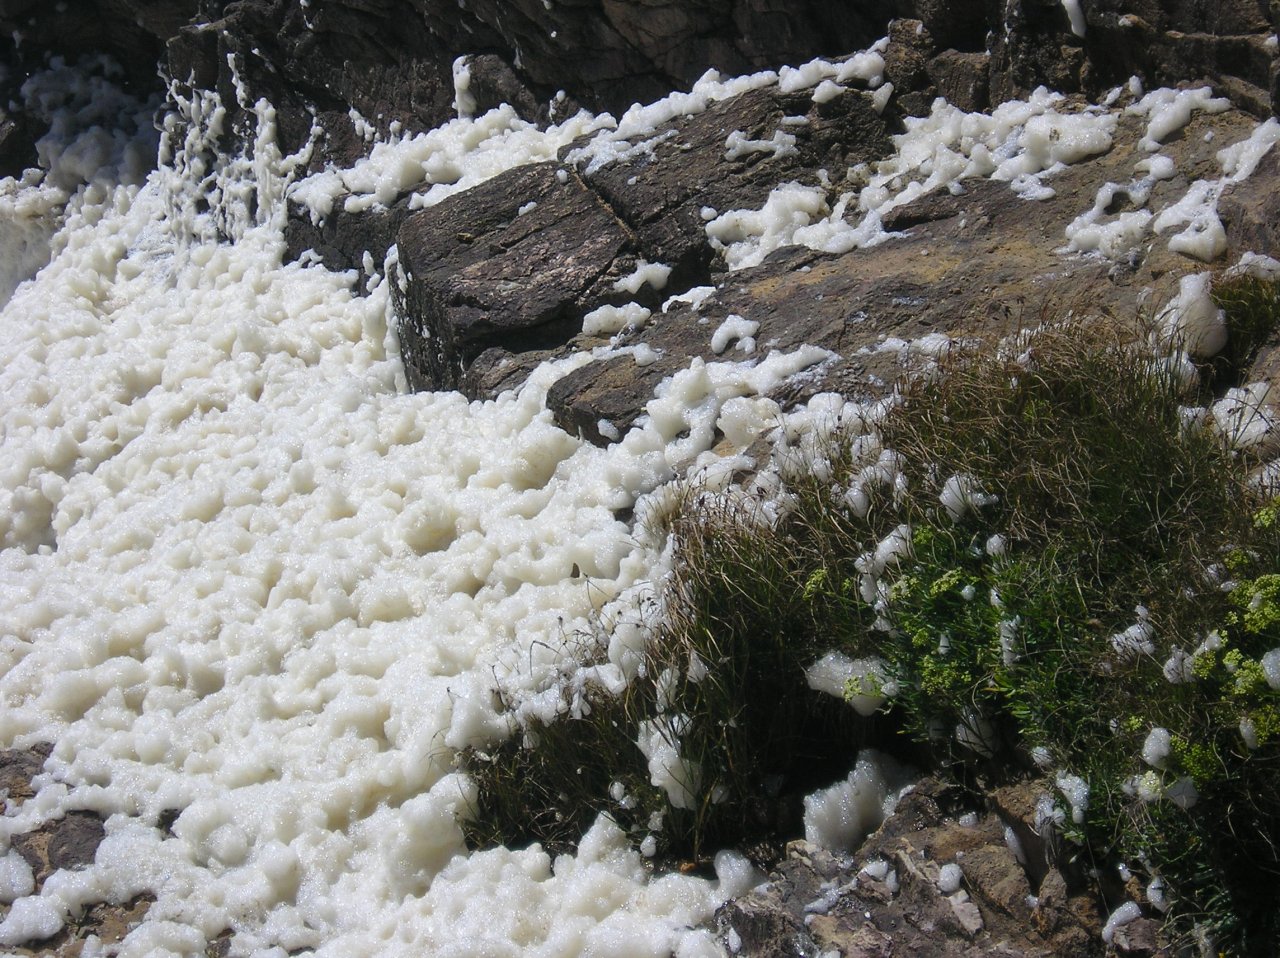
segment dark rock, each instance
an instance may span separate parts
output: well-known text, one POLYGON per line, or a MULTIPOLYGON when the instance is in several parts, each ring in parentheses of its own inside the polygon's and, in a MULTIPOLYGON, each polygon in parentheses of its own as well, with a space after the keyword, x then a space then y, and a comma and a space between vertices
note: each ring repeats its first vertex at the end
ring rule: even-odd
POLYGON ((989 796, 990 803, 1005 825, 1011 829, 1024 855, 1024 865, 1030 878, 1033 889, 1039 889, 1050 867, 1050 863, 1056 858, 1057 849, 1052 837, 1041 834, 1036 817, 1037 804, 1042 796, 1053 792, 1045 782, 1029 781, 994 789, 989 796))
POLYGON ((1273 148, 1262 158, 1253 174, 1242 182, 1228 185, 1219 202, 1219 214, 1227 233, 1228 243, 1231 247, 1280 258, 1280 152, 1273 148))
POLYGON ((966 886, 982 904, 992 909, 997 909, 1010 917, 1023 918, 1028 910, 1027 901, 1032 892, 1028 876, 1008 847, 1002 842, 968 852, 963 859, 966 886))
POLYGON ((42 744, 26 749, 12 749, 0 750, 0 788, 5 794, 5 807, 13 808, 33 795, 31 783, 33 778, 42 773, 44 764, 52 750, 52 745, 42 744))
POLYGON ((1274 88, 1277 55, 1267 47, 1266 36, 1277 28, 1264 0, 1234 0, 1222 3, 1206 4, 1186 0, 1170 3, 1141 0, 1098 0, 1087 5, 1089 26, 1086 37, 1091 85, 1095 89, 1118 83, 1137 73, 1150 86, 1200 79, 1213 83, 1220 93, 1230 96, 1236 105, 1264 117, 1280 107, 1274 88))
POLYGON ((990 56, 984 52, 960 52, 953 50, 946 50, 928 62, 926 69, 930 80, 939 95, 963 110, 973 112, 986 109, 989 104, 990 56))
POLYGON ((634 138, 628 146, 647 140, 650 148, 592 171, 588 157, 567 149, 565 157, 577 165, 585 181, 635 231, 646 258, 672 266, 671 289, 678 290, 706 281, 714 254, 706 238, 703 209, 759 208, 775 185, 822 168, 838 172, 855 163, 879 159, 891 150, 885 125, 864 94, 851 90, 816 108, 807 92, 788 97, 775 88, 752 91, 714 105, 704 112, 663 126, 650 137, 634 138), (794 138, 794 148, 777 156, 753 151, 735 159, 727 158, 726 139, 737 130, 751 140, 771 140, 777 132, 794 138), (784 117, 806 117, 805 122, 786 124, 784 117))
POLYGON ((158 817, 156 826, 161 832, 167 836, 173 836, 172 828, 182 813, 182 809, 176 808, 169 808, 163 810, 158 817))
MULTIPOLYGON (((617 291, 613 284, 633 270, 639 257, 673 267, 666 294, 708 281, 716 255, 706 236, 703 208, 758 208, 777 184, 822 166, 835 170, 883 156, 891 148, 885 126, 865 94, 852 90, 816 106, 808 94, 784 95, 774 89, 747 93, 670 123, 644 140, 647 149, 627 149, 631 155, 597 167, 580 144, 563 155, 570 168, 547 164, 512 171, 407 219, 398 233, 400 260, 408 282, 401 327, 402 349, 415 387, 463 386, 469 389, 509 383, 510 364, 498 372, 499 354, 488 359, 497 379, 468 367, 486 350, 499 346, 509 355, 564 345, 581 330, 583 315, 601 305, 633 299, 656 308, 661 296, 649 286, 634 294, 617 291), (735 130, 751 140, 771 140, 779 131, 793 142, 778 155, 755 151, 731 158, 726 141, 735 130), (805 117, 803 122, 785 124, 788 117, 805 117)), ((311 245, 330 261, 350 263, 350 255, 334 247, 385 249, 385 226, 404 214, 396 207, 373 215, 363 232, 348 230, 338 221, 317 228, 305 221, 290 229, 297 247, 311 245)), ((605 414, 592 413, 592 419, 565 418, 591 435, 605 414)), ((661 378, 643 377, 649 387, 661 378)))
POLYGON ((1075 909, 1079 900, 1063 897, 1060 922, 1042 926, 1034 923, 1027 876, 1004 844, 1002 823, 996 815, 979 815, 973 824, 963 826, 942 809, 954 807, 958 790, 927 777, 900 801, 897 811, 851 856, 837 856, 803 842, 791 843, 786 860, 771 874, 769 882, 719 909, 716 927, 725 940, 740 942, 739 954, 791 956, 830 953, 865 956, 907 955, 974 958, 992 956, 1100 955, 1102 918, 1095 910, 1081 918, 1075 909), (945 894, 939 886, 942 866, 953 861, 961 866, 964 887, 945 894), (860 870, 876 860, 893 871, 881 881, 860 870))
POLYGON ((637 366, 631 356, 623 355, 590 363, 561 378, 548 390, 547 405, 553 412, 557 425, 572 435, 578 435, 597 445, 605 445, 611 440, 600 431, 601 422, 607 422, 619 433, 625 433, 643 413, 643 405, 653 394, 654 389, 670 371, 662 365, 637 366))
POLYGON ((894 84, 895 92, 901 95, 926 88, 930 83, 928 64, 936 49, 933 37, 921 20, 903 20, 892 21, 888 28, 889 43, 884 52, 886 80, 894 84))
POLYGON ((882 35, 886 22, 909 11, 909 0, 877 0, 856 4, 832 4, 806 0, 782 6, 771 0, 591 0, 580 4, 555 4, 548 10, 540 0, 472 0, 467 7, 488 30, 502 34, 507 50, 520 49, 520 66, 535 86, 549 92, 564 88, 588 105, 617 112, 635 101, 646 101, 680 87, 688 88, 710 65, 731 74, 801 62, 819 55, 833 56, 864 47, 882 35))
POLYGON ((20 177, 25 169, 36 166, 38 157, 30 123, 25 116, 0 118, 0 177, 20 177))
POLYGON ((470 77, 468 91, 474 102, 474 111, 478 116, 504 104, 510 104, 520 117, 530 122, 546 118, 547 107, 523 81, 512 66, 503 58, 495 54, 480 54, 463 57, 470 77))
POLYGON ((405 220, 399 234, 400 261, 408 284, 403 303, 402 348, 411 384, 418 388, 453 388, 472 360, 496 344, 515 351, 563 344, 579 331, 585 311, 616 296, 611 286, 634 269, 635 236, 576 176, 550 162, 514 169, 463 195, 452 197, 405 220))
MULTIPOLYGON (((998 335, 1039 319, 1041 311, 1079 304, 1124 317, 1136 316, 1143 287, 1168 287, 1167 275, 1186 271, 1186 261, 1156 242, 1132 268, 1117 269, 1099 258, 1059 254, 1066 225, 1091 204, 1098 183, 1127 180, 1142 152, 1135 146, 1145 126, 1132 118, 1123 118, 1112 151, 1064 170, 1051 180, 1058 195, 1030 206, 1005 184, 989 181, 970 182, 964 194, 934 193, 894 210, 883 225, 906 235, 875 247, 832 256, 800 248, 780 249, 760 265, 717 277, 719 289, 698 309, 679 304, 624 339, 627 344, 645 344, 661 355, 654 364, 638 368, 627 357, 595 360, 552 387, 547 404, 563 428, 600 442, 595 424, 605 418, 621 431, 638 419, 652 395, 652 386, 698 357, 709 362, 746 358, 735 350, 718 357, 710 348, 711 333, 732 313, 758 323, 757 355, 814 342, 839 354, 805 388, 838 390, 852 396, 870 396, 900 375, 912 356, 880 347, 887 337, 908 340, 941 331, 955 338, 998 335)), ((1220 175, 1216 157, 1219 142, 1205 143, 1195 120, 1182 140, 1165 148, 1177 153, 1184 175, 1156 186, 1151 204, 1156 208, 1181 196, 1192 179, 1220 175)), ((1248 117, 1223 117, 1216 121, 1239 136, 1253 125, 1248 117)), ((798 401, 801 394, 775 398, 798 401)))
POLYGON ((501 346, 494 346, 483 351, 464 371, 459 381, 459 390, 468 397, 495 397, 505 391, 518 389, 541 362, 556 357, 556 349, 537 349, 513 352, 501 346))
POLYGON ((410 213, 410 196, 406 195, 389 207, 377 207, 357 213, 349 213, 338 203, 330 215, 317 223, 312 220, 308 211, 291 205, 284 233, 286 243, 285 262, 294 261, 310 249, 328 268, 337 271, 353 269, 365 274, 365 254, 369 256, 375 269, 381 270, 388 250, 395 242, 398 230, 410 213))
POLYGON ((1043 84, 1064 94, 1086 90, 1086 57, 1083 41, 1072 33, 1068 16, 1059 0, 1011 0, 1006 9, 1004 24, 992 34, 991 53, 991 101, 996 104, 1043 84))
POLYGON ((230 135, 251 143, 256 120, 241 102, 240 87, 248 105, 263 97, 276 107, 279 144, 286 153, 298 151, 311 137, 314 114, 320 113, 324 132, 314 160, 318 163, 343 151, 346 135, 342 118, 352 108, 385 134, 395 122, 408 131, 433 128, 450 115, 453 91, 450 59, 435 41, 410 0, 373 0, 302 7, 284 0, 242 0, 226 7, 224 17, 182 27, 167 43, 167 72, 190 90, 216 90, 229 114, 230 135))
POLYGON ((164 41, 197 12, 198 0, 175 0, 171 3, 152 0, 82 0, 75 3, 60 4, 13 2, 0 6, 0 30, 6 36, 18 35, 22 41, 14 45, 12 58, 6 59, 9 65, 24 75, 43 66, 50 55, 59 55, 71 61, 99 53, 109 53, 123 69, 128 82, 137 87, 150 88, 155 84, 157 63, 163 54, 164 41))
MULTIPOLYGON (((1091 0, 1083 6, 1089 23, 1083 39, 1076 37, 1059 0, 884 0, 849 5, 803 0, 782 7, 773 0, 588 0, 548 6, 534 0, 333 0, 304 7, 295 0, 240 0, 230 3, 93 0, 59 6, 12 0, 0 8, 0 35, 23 37, 12 53, 20 71, 36 69, 50 52, 71 56, 107 51, 137 83, 152 84, 158 58, 181 85, 218 91, 231 114, 233 136, 246 137, 250 123, 235 94, 238 79, 250 102, 264 96, 276 105, 282 142, 289 149, 306 141, 316 115, 324 132, 317 159, 342 150, 329 145, 335 123, 353 108, 384 132, 395 122, 408 131, 436 126, 452 112, 452 62, 458 56, 473 55, 475 94, 482 105, 506 99, 527 117, 540 116, 557 90, 594 109, 614 111, 690 86, 709 66, 734 74, 859 50, 880 37, 894 18, 918 18, 937 52, 992 53, 990 84, 993 102, 1046 84, 1064 91, 1098 91, 1135 73, 1156 84, 1204 75, 1245 108, 1265 114, 1276 108, 1276 56, 1264 42, 1277 26, 1265 0, 1238 0, 1209 4, 1194 0, 1091 0)), ((890 53, 905 112, 919 112, 933 76, 890 53)))
POLYGON ((49 875, 58 870, 78 868, 93 862, 98 846, 105 836, 103 820, 95 813, 88 811, 70 811, 62 818, 48 822, 35 831, 13 836, 12 845, 31 867, 35 877, 37 889, 49 875))
POLYGON ((937 44, 938 49, 962 52, 985 52, 988 44, 988 34, 994 24, 998 23, 1003 12, 1004 3, 999 0, 980 0, 976 2, 956 2, 952 0, 916 0, 914 16, 922 22, 937 44))
POLYGON ((1151 919, 1139 918, 1117 928, 1114 933, 1113 944, 1117 951, 1123 954, 1139 956, 1154 955, 1160 950, 1160 925, 1151 919))

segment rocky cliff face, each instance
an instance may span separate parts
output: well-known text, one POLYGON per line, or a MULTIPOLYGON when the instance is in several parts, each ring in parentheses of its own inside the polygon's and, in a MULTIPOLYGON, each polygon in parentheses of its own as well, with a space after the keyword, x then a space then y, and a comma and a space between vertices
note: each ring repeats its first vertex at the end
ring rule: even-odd
MULTIPOLYGON (((1154 2, 1150 0, 1082 0, 1078 24, 1059 0, 883 0, 854 4, 752 0, 473 0, 461 5, 453 0, 182 0, 93 0, 57 7, 25 0, 0 1, 0 49, 19 68, 1 81, 11 90, 47 54, 110 53, 140 82, 149 82, 158 66, 181 84, 220 91, 229 106, 238 103, 237 86, 250 101, 264 96, 278 108, 281 134, 287 147, 306 140, 314 114, 327 132, 317 160, 349 161, 359 149, 348 114, 353 109, 384 131, 394 122, 409 130, 433 128, 453 110, 452 62, 461 55, 486 55, 490 61, 475 89, 480 109, 505 99, 533 116, 559 90, 586 106, 615 112, 691 84, 710 66, 732 75, 861 49, 882 35, 889 20, 910 17, 922 22, 932 42, 902 75, 908 111, 924 108, 934 93, 954 96, 972 109, 1045 85, 1066 92, 1096 93, 1137 73, 1152 84, 1206 78, 1255 115, 1272 112, 1276 104, 1275 4, 1260 0, 1154 2)), ((11 136, 0 130, 0 148, 11 136)))

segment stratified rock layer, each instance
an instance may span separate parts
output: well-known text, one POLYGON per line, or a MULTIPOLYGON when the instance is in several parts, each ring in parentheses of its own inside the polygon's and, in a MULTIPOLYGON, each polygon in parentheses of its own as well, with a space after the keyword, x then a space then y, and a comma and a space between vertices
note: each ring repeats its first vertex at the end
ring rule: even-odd
POLYGON ((218 90, 229 110, 235 135, 252 136, 238 90, 249 104, 263 96, 277 107, 282 141, 293 148, 306 141, 315 122, 322 132, 315 161, 349 161, 359 146, 349 114, 352 109, 385 132, 394 122, 411 131, 435 127, 453 111, 452 60, 478 54, 475 90, 483 104, 500 97, 532 117, 559 91, 590 108, 615 112, 690 85, 709 67, 734 75, 863 48, 881 36, 892 19, 918 18, 927 34, 923 60, 896 80, 924 106, 935 92, 976 107, 1024 93, 1039 85, 1094 94, 1135 74, 1152 84, 1201 79, 1210 81, 1242 107, 1262 115, 1277 109, 1276 49, 1268 40, 1280 15, 1267 0, 1226 0, 1220 3, 1142 0, 1080 0, 1086 27, 1078 37, 1060 0, 879 0, 858 4, 764 0, 469 0, 334 0, 304 4, 298 0, 94 0, 62 5, 6 0, 0 3, 0 55, 17 67, 0 92, 8 93, 49 54, 110 53, 140 83, 152 82, 157 62, 186 90, 218 90))
POLYGON ((635 236, 580 179, 552 163, 519 167, 486 183, 481 208, 465 193, 408 218, 398 234, 408 285, 402 343, 411 384, 431 387, 456 386, 463 370, 486 348, 500 344, 515 352, 562 344, 581 329, 583 313, 608 298, 614 285, 634 268, 635 236))
MULTIPOLYGON (((602 305, 637 300, 655 313, 611 341, 616 350, 579 367, 550 388, 547 402, 561 427, 601 444, 638 420, 659 384, 696 358, 706 362, 752 359, 808 343, 830 349, 831 361, 780 399, 790 402, 825 389, 863 396, 876 393, 909 361, 955 340, 1006 334, 1060 309, 1082 309, 1134 318, 1150 298, 1168 299, 1180 275, 1206 266, 1169 250, 1166 231, 1117 259, 1068 252, 1066 227, 1093 205, 1100 186, 1130 182, 1145 158, 1146 118, 1120 111, 1111 149, 1057 171, 1044 181, 1053 190, 1033 201, 1000 181, 969 179, 956 193, 937 189, 892 210, 882 225, 893 235, 881 244, 837 254, 784 245, 756 265, 731 271, 707 235, 706 220, 718 212, 759 209, 778 184, 821 181, 819 170, 841 170, 888 155, 892 113, 876 114, 869 94, 852 88, 816 104, 808 91, 788 96, 771 87, 748 92, 615 145, 621 158, 604 164, 580 145, 565 151, 562 161, 499 177, 408 218, 397 235, 407 292, 403 299, 402 343, 412 383, 422 388, 457 387, 477 399, 515 387, 538 361, 560 353, 607 345, 610 339, 581 333, 585 314, 602 305), (665 289, 622 293, 616 283, 639 258, 673 267, 665 289), (763 142, 780 133, 795 137, 788 149, 736 155, 725 147, 732 133, 763 142), (756 324, 750 343, 737 336, 717 344, 713 333, 735 316, 756 324), (701 295, 657 303, 699 285, 701 295), (521 202, 537 204, 522 217, 521 202)), ((1145 207, 1156 212, 1175 203, 1198 181, 1221 177, 1220 148, 1249 134, 1257 121, 1245 113, 1198 114, 1160 149, 1176 168, 1172 176, 1151 184, 1145 207)), ((1220 262, 1232 262, 1247 250, 1269 255, 1277 250, 1274 190, 1279 173, 1272 154, 1249 179, 1225 188, 1221 209, 1228 247, 1220 262)), ((891 44, 885 59, 900 70, 909 53, 891 44)), ((1105 215, 1124 213, 1128 194, 1120 191, 1105 215)), ((908 47, 921 32, 907 25, 908 47)))

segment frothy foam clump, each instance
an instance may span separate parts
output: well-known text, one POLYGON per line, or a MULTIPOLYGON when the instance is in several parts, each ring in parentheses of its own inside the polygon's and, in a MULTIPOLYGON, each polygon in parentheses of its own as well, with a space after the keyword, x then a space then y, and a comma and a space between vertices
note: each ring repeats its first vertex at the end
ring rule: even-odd
POLYGON ((35 74, 23 84, 20 93, 23 110, 49 124, 49 129, 35 144, 41 167, 28 170, 22 178, 1 178, 0 188, 0 305, 7 301, 15 288, 49 261, 54 235, 67 215, 74 215, 83 203, 91 209, 102 202, 104 193, 118 185, 138 185, 154 165, 157 138, 151 119, 158 100, 142 101, 122 91, 112 81, 121 71, 105 57, 91 60, 74 69, 55 57, 48 70, 35 74))
POLYGON ((806 797, 804 801, 805 840, 832 851, 852 851, 892 813, 902 795, 909 789, 916 778, 908 769, 887 756, 870 749, 864 749, 858 756, 855 767, 846 780, 806 797))
POLYGON ((270 105, 256 105, 261 130, 252 156, 205 162, 223 113, 204 97, 185 105, 190 123, 174 129, 164 165, 141 186, 106 186, 56 230, 51 263, 18 289, 0 317, 0 476, 0 594, 7 620, 0 646, 0 743, 56 742, 35 796, 1 823, 0 861, 17 835, 75 808, 102 813, 108 834, 88 869, 55 875, 33 896, 20 869, 6 865, 5 892, 16 901, 0 936, 16 942, 72 920, 94 901, 125 901, 145 891, 157 898, 119 953, 198 952, 227 928, 242 951, 312 948, 329 955, 451 953, 483 948, 544 955, 609 952, 713 954, 709 935, 695 930, 735 883, 650 874, 607 821, 597 825, 576 855, 550 860, 538 849, 467 854, 458 823, 472 786, 452 770, 457 748, 490 742, 511 730, 492 689, 542 689, 563 672, 574 630, 646 588, 663 544, 640 541, 616 515, 705 458, 722 433, 749 442, 776 422, 776 403, 743 404, 828 355, 812 347, 747 363, 695 364, 662 387, 640 424, 600 450, 557 429, 544 403, 547 387, 590 355, 540 367, 521 390, 481 404, 450 393, 406 395, 385 279, 378 273, 358 296, 353 275, 282 260, 282 202, 297 162, 274 151, 270 105), (158 824, 167 812, 178 812, 169 835, 158 824))

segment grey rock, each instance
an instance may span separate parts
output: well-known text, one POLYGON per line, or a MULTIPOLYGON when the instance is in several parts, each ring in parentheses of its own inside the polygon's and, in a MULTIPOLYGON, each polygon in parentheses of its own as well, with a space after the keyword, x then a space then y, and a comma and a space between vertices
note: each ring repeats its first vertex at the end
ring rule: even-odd
MULTIPOLYGON (((1112 151, 1064 170, 1051 181, 1057 196, 1031 205, 999 182, 971 182, 963 194, 933 193, 893 211, 884 227, 906 234, 879 246, 834 256, 799 248, 780 249, 758 266, 715 276, 717 292, 698 309, 678 304, 623 340, 629 345, 644 344, 660 355, 657 362, 640 368, 625 356, 594 360, 552 387, 547 405, 564 428, 601 442, 595 423, 604 418, 623 430, 641 416, 655 384, 697 358, 710 362, 748 358, 732 348, 719 357, 711 350, 711 333, 731 314, 759 323, 755 356, 815 342, 837 355, 784 400, 799 401, 824 388, 866 398, 903 372, 902 362, 920 358, 884 345, 885 339, 910 340, 938 331, 957 339, 1004 334, 1022 324, 1038 322, 1042 311, 1079 305, 1123 317, 1136 317, 1144 288, 1169 291, 1171 278, 1195 266, 1157 242, 1132 262, 1117 266, 1094 257, 1059 254, 1066 225, 1091 204, 1100 183, 1126 181, 1142 153, 1136 145, 1145 127, 1134 118, 1125 117, 1112 151)), ((1202 119, 1193 122, 1182 139, 1167 146, 1186 172, 1155 187, 1153 206, 1162 206, 1181 196, 1195 178, 1220 176, 1216 155, 1219 141, 1204 143, 1202 119)), ((1220 135, 1240 136, 1254 124, 1248 116, 1224 114, 1216 118, 1220 135)))
POLYGON ((478 115, 505 104, 511 105, 522 118, 530 122, 547 119, 547 104, 539 102, 537 95, 527 86, 510 63, 502 57, 495 54, 473 54, 462 58, 470 75, 468 92, 475 102, 474 111, 478 115))
POLYGON ((1132 955, 1155 955, 1160 949, 1160 924, 1148 918, 1140 918, 1116 928, 1113 938, 1113 944, 1119 953, 1132 955))
POLYGON ((961 52, 953 50, 945 50, 930 60, 926 66, 929 79, 939 95, 963 110, 972 112, 986 109, 989 104, 990 66, 990 55, 984 52, 961 52))
POLYGON ((590 308, 614 296, 612 285, 634 269, 635 236, 578 178, 551 162, 516 168, 489 181, 478 191, 454 197, 408 218, 399 231, 400 260, 408 285, 403 301, 402 347, 411 384, 419 388, 457 387, 466 366, 488 348, 498 345, 520 350, 564 343, 581 328, 582 316, 590 308))
POLYGON ((34 831, 13 836, 12 845, 32 868, 38 890, 45 879, 55 871, 62 869, 75 869, 92 863, 99 845, 105 836, 103 819, 91 811, 71 811, 61 818, 49 822, 34 831))
POLYGON ((15 807, 33 794, 31 782, 33 778, 41 773, 45 762, 52 750, 52 745, 42 744, 30 748, 0 750, 0 788, 5 794, 5 805, 10 808, 15 807))
POLYGON ((1273 148, 1262 158, 1253 174, 1242 182, 1228 186, 1219 202, 1219 214, 1227 233, 1228 242, 1231 247, 1272 256, 1280 256, 1280 153, 1273 148))
POLYGON ((1050 926, 1033 922, 1027 875, 1003 844, 1003 820, 993 811, 981 812, 975 825, 961 826, 954 817, 967 800, 958 790, 928 777, 900 801, 898 809, 852 856, 835 855, 803 842, 791 843, 787 856, 764 885, 719 909, 716 922, 723 939, 740 941, 740 954, 790 956, 835 952, 869 958, 896 955, 972 958, 991 956, 1101 955, 1102 916, 1084 906, 1087 895, 1063 896, 1060 920, 1050 926), (954 861, 962 867, 966 887, 945 895, 938 886, 941 865, 954 861), (878 859, 892 866, 896 886, 873 880, 860 869, 878 859), (1021 896, 997 905, 979 888, 1022 889, 1021 896))
MULTIPOLYGON (((592 171, 589 157, 569 148, 564 156, 577 165, 585 181, 634 230, 647 258, 673 266, 672 289, 679 290, 706 280, 714 255, 705 235, 703 209, 759 208, 775 185, 822 168, 838 172, 853 164, 881 158, 891 150, 887 128, 864 94, 851 90, 822 105, 814 105, 808 92, 788 96, 771 89, 752 91, 717 104, 702 113, 664 125, 647 141, 648 148, 592 171), (734 159, 727 158, 726 140, 736 131, 750 140, 771 140, 777 133, 794 138, 794 147, 777 156, 755 151, 734 159), (786 123, 786 117, 805 117, 804 123, 786 123)), ((641 138, 633 138, 627 145, 638 146, 641 138)))

